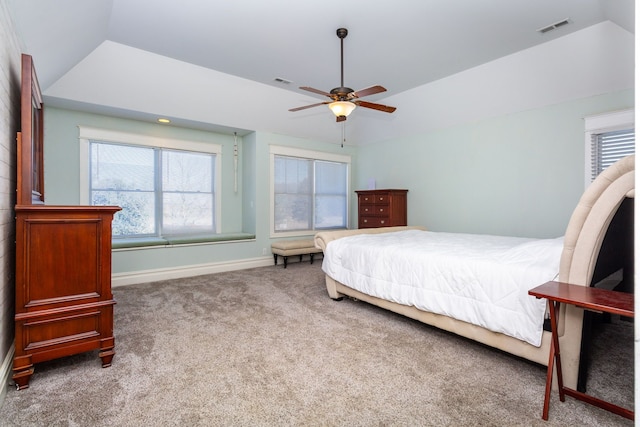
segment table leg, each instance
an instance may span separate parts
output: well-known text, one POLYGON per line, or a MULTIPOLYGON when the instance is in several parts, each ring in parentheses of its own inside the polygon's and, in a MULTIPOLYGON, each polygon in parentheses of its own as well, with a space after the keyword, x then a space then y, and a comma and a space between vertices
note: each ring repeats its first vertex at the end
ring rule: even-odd
POLYGON ((561 363, 558 334, 557 323, 559 304, 558 302, 549 301, 549 308, 551 324, 551 330, 552 336, 551 340, 546 381, 545 390, 545 394, 542 419, 548 420, 549 404, 553 377, 554 363, 555 361, 556 372, 558 380, 558 384, 560 401, 565 402, 564 394, 561 363))
POLYGON ((552 384, 553 373, 553 369, 555 357, 554 339, 551 340, 547 373, 545 389, 545 393, 542 420, 548 420, 549 406, 550 396, 552 384))
POLYGON ((562 374, 561 360, 559 342, 557 321, 560 303, 559 302, 551 303, 550 301, 550 305, 552 305, 550 312, 550 316, 552 332, 552 338, 553 344, 552 348, 554 349, 556 371, 558 382, 559 395, 560 401, 564 402, 565 400, 564 388, 562 374))

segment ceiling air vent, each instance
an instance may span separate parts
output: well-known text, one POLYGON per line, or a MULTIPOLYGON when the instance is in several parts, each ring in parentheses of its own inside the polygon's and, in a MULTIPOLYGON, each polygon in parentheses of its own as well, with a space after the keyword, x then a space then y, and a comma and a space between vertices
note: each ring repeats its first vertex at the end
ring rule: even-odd
POLYGON ((556 29, 560 27, 564 26, 570 23, 569 19, 565 19, 557 22, 539 29, 538 28, 537 32, 543 34, 556 29))
POLYGON ((289 84, 292 82, 283 78, 277 77, 273 80, 279 83, 285 84, 289 84))

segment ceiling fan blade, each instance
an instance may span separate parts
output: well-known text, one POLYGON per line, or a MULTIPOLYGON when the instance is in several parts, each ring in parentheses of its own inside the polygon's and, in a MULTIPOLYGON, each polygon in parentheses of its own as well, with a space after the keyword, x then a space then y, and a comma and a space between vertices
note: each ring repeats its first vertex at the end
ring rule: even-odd
POLYGON ((300 87, 300 89, 308 91, 325 96, 326 96, 333 99, 332 95, 324 91, 317 89, 309 87, 300 87))
POLYGON ((373 103, 365 101, 354 101, 357 105, 363 107, 377 110, 389 113, 393 113, 396 109, 396 107, 393 107, 375 103, 373 103))
POLYGON ((294 108, 288 110, 291 112, 293 112, 302 110, 318 106, 327 104, 330 102, 326 101, 328 102, 322 102, 318 103, 294 108))
POLYGON ((378 93, 384 92, 387 90, 383 86, 377 85, 371 87, 360 90, 352 93, 350 96, 354 98, 360 98, 365 96, 372 95, 378 93))
POLYGON ((342 122, 347 120, 347 117, 345 116, 337 116, 336 118, 336 122, 342 122))

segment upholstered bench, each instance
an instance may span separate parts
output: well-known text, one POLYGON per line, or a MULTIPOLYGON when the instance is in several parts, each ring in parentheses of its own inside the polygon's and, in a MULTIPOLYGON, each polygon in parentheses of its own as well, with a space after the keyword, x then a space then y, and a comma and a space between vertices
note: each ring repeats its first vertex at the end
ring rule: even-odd
POLYGON ((279 254, 283 259, 285 269, 287 265, 288 256, 299 255, 301 262, 303 255, 310 255, 310 263, 313 264, 314 258, 314 254, 318 253, 322 253, 322 249, 315 247, 313 239, 309 239, 307 240, 284 240, 272 243, 271 248, 274 258, 274 265, 277 265, 277 258, 279 254))

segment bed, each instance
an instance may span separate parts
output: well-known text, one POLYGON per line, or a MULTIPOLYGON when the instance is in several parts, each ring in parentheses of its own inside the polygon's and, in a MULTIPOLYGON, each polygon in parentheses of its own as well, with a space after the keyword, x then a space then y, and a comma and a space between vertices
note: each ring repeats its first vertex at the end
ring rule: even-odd
MULTIPOLYGON (((615 257, 607 262, 599 260, 600 249, 610 224, 620 205, 635 194, 634 174, 635 158, 630 156, 609 167, 588 187, 574 210, 563 237, 556 239, 527 239, 430 232, 421 226, 392 227, 318 232, 314 239, 316 246, 324 251, 323 267, 328 295, 335 300, 348 296, 395 312, 543 365, 548 363, 551 335, 543 327, 545 301, 528 296, 527 290, 550 279, 591 287, 596 265, 607 265, 610 274, 622 267, 615 257), (465 264, 456 265, 454 259, 446 255, 458 251, 451 239, 472 248, 465 264), (445 254, 439 260, 427 262, 435 265, 436 272, 429 272, 419 259, 429 258, 429 250, 445 254), (482 279, 502 283, 495 292, 478 284, 482 279), (417 241, 436 240, 435 248, 423 251, 417 241), (530 317, 533 323, 523 325, 507 315, 511 310, 516 317, 530 317), (532 280, 520 284, 517 291, 504 288, 528 275, 532 280), (488 310, 495 315, 478 314, 478 307, 498 302, 488 310), (383 250, 383 242, 393 241, 397 244, 393 249, 383 250), (416 281, 430 286, 434 284, 436 288, 419 288, 416 281), (462 305, 465 309, 461 314, 454 309, 462 305), (401 288, 399 292, 390 291, 395 287, 401 288), (410 250, 402 253, 403 245, 410 250), (443 269, 453 266, 453 272, 443 269), (506 266, 506 272, 496 270, 506 266), (481 288, 474 296, 474 289, 481 288), (487 262, 495 262, 487 268, 487 262)), ((563 375, 568 387, 575 387, 577 382, 583 316, 581 309, 563 306, 558 320, 563 358, 563 375)))

